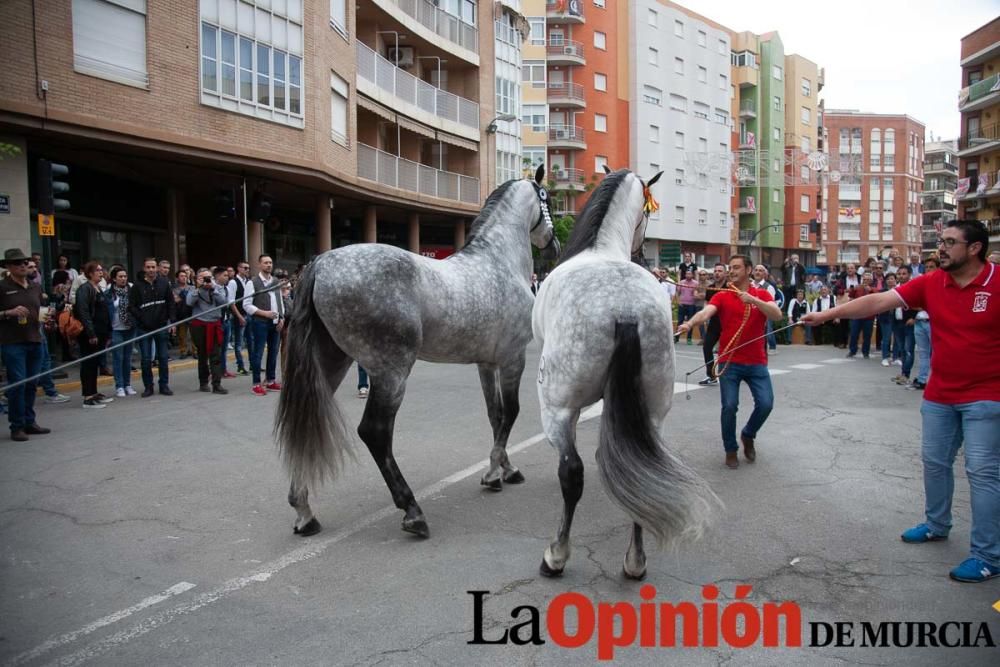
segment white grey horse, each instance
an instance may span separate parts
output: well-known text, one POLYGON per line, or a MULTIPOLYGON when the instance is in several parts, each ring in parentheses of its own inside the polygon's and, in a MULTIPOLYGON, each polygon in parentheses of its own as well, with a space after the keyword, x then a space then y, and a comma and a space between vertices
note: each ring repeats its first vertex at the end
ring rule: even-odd
POLYGON ((518 389, 525 362, 525 347, 531 339, 531 244, 543 249, 543 256, 556 257, 559 248, 549 215, 547 194, 540 184, 545 172, 540 166, 534 178, 507 182, 493 191, 472 226, 466 246, 445 260, 434 260, 384 244, 358 244, 326 252, 307 266, 295 293, 275 434, 291 480, 289 502, 297 511, 294 533, 312 535, 321 529, 308 504, 308 488, 336 475, 348 442, 333 395, 354 359, 366 369, 371 379, 370 393, 358 432, 377 464, 398 508, 404 511, 402 529, 427 538, 428 524, 392 454, 394 422, 405 393, 406 381, 416 360, 477 365, 493 432, 491 464, 481 483, 498 492, 504 483, 524 482, 522 474, 508 461, 506 442, 519 410, 518 389))
POLYGON ((561 575, 570 554, 569 536, 575 508, 583 490, 583 464, 576 448, 576 425, 582 409, 604 397, 597 461, 606 492, 634 521, 631 540, 624 561, 624 575, 637 579, 645 577, 646 561, 642 537, 645 527, 662 542, 701 534, 718 499, 704 481, 666 449, 659 433, 672 401, 674 382, 674 354, 670 303, 651 273, 629 259, 641 249, 648 217, 643 208, 651 200, 648 189, 661 176, 657 173, 646 185, 627 169, 608 174, 592 194, 575 225, 559 265, 542 284, 533 311, 533 334, 543 343, 538 375, 538 388, 544 432, 559 454, 559 475, 565 510, 555 539, 545 551, 540 569, 543 576, 561 575))

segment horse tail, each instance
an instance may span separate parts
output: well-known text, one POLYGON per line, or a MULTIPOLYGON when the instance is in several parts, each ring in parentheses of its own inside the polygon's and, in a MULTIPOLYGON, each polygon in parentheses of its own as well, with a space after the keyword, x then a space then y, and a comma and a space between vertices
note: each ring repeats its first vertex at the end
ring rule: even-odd
POLYGON ((650 531, 661 545, 681 540, 691 540, 700 538, 721 502, 704 480, 667 449, 649 415, 642 387, 642 363, 638 324, 634 322, 615 322, 615 343, 604 391, 604 404, 596 459, 604 487, 615 502, 637 523, 650 531))
POLYGON ((343 453, 350 453, 349 440, 340 411, 334 399, 334 393, 353 360, 334 341, 314 306, 313 293, 317 264, 315 260, 305 268, 295 291, 295 297, 286 343, 286 357, 283 370, 283 387, 279 397, 274 433, 284 465, 288 471, 293 485, 300 488, 319 485, 328 477, 335 478, 343 463, 343 453))

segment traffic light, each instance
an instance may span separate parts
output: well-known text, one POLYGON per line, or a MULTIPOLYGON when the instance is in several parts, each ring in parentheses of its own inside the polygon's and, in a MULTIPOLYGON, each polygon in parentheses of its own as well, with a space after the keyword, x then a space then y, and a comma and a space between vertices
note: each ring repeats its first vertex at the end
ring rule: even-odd
POLYGON ((266 222, 271 215, 271 198, 262 190, 257 190, 254 195, 250 205, 250 211, 249 220, 256 222, 266 222))
POLYGON ((65 179, 69 173, 69 167, 65 165, 51 162, 41 158, 37 164, 37 204, 39 213, 45 215, 51 215, 56 211, 62 211, 70 209, 70 200, 55 195, 64 195, 69 192, 70 186, 65 179))
POLYGON ((809 232, 815 234, 819 237, 821 230, 821 223, 815 218, 809 220, 809 232))

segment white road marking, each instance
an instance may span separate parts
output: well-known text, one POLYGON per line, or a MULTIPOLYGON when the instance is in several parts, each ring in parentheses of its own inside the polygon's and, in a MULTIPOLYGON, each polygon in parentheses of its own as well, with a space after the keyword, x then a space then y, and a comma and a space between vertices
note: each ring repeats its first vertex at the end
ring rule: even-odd
POLYGON ((857 360, 856 359, 846 358, 834 358, 822 360, 822 363, 829 364, 835 364, 850 363, 857 360))
POLYGON ((779 369, 768 369, 769 374, 772 376, 787 374, 791 372, 791 371, 779 369))
POLYGON ((804 370, 810 370, 823 367, 822 364, 801 363, 803 364, 792 365, 789 367, 793 369, 804 370))
POLYGON ((158 594, 147 598, 132 606, 99 619, 75 631, 56 637, 47 640, 35 648, 16 656, 5 664, 11 666, 27 663, 52 650, 76 640, 101 628, 119 621, 139 611, 194 588, 196 584, 185 582, 181 582, 158 594))

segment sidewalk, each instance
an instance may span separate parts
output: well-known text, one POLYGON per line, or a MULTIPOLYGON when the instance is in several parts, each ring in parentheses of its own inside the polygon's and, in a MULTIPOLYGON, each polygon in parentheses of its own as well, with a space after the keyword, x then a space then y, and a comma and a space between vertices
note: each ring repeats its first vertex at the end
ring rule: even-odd
MULTIPOLYGON (((178 371, 197 368, 197 359, 192 357, 187 359, 169 361, 168 366, 171 377, 178 371)), ((80 390, 81 386, 79 380, 68 379, 61 382, 55 382, 56 389, 61 393, 68 394, 80 390)), ((101 375, 98 378, 98 387, 104 387, 109 386, 114 388, 114 377, 101 375)), ((227 367, 236 368, 235 355, 232 350, 227 350, 227 367)), ((137 370, 131 373, 135 386, 142 387, 141 370, 137 370)), ((79 378, 79 371, 78 367, 67 369, 71 376, 75 374, 79 378)), ((154 376, 157 375, 155 362, 154 364, 154 376)), ((39 387, 39 397, 42 391, 39 387)))

